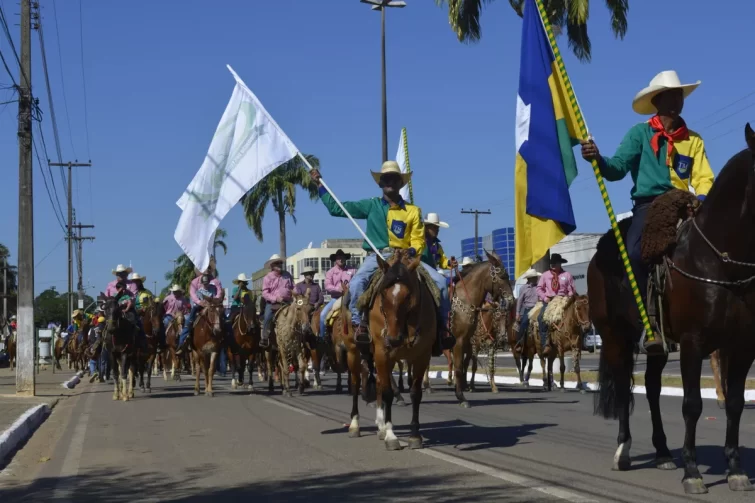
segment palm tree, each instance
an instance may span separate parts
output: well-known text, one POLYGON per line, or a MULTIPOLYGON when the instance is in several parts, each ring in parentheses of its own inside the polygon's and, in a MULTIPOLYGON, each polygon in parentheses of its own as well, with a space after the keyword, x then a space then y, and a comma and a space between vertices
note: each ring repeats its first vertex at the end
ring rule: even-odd
POLYGON ((217 257, 216 251, 218 247, 222 248, 225 256, 227 253, 227 245, 223 239, 227 237, 227 231, 219 227, 215 232, 213 246, 213 256, 217 257))
POLYGON ((169 282, 169 286, 175 284, 176 284, 183 288, 185 292, 188 292, 191 281, 195 278, 195 266, 186 254, 182 254, 176 259, 175 268, 171 271, 165 274, 165 280, 169 282))
MULTIPOLYGON (((13 265, 8 264, 7 277, 7 290, 9 294, 15 294, 17 290, 17 267, 13 265)), ((9 249, 4 245, 0 243, 0 293, 2 293, 2 268, 4 261, 8 260, 11 254, 9 249)))
MULTIPOLYGON (((280 255, 286 258, 286 215, 290 216, 295 224, 296 192, 297 186, 305 189, 311 201, 318 200, 318 188, 312 181, 305 163, 297 156, 274 170, 264 178, 253 188, 242 197, 242 203, 247 223, 259 241, 263 241, 262 224, 267 206, 271 204, 278 217, 279 223, 280 255)), ((312 155, 305 155, 308 162, 315 168, 319 169, 319 159, 312 155)))
MULTIPOLYGON (((591 58, 591 43, 587 31, 587 23, 589 16, 590 0, 542 0, 552 26, 556 35, 566 31, 569 47, 581 62, 589 62, 591 58)), ((477 42, 481 37, 480 17, 483 4, 494 0, 436 0, 436 4, 440 6, 448 5, 449 17, 449 23, 461 42, 477 42)), ((628 0, 605 0, 606 6, 609 10, 611 15, 611 27, 614 34, 618 39, 623 39, 627 30, 627 24, 628 0)), ((512 7, 519 16, 523 15, 524 0, 508 0, 512 7)))

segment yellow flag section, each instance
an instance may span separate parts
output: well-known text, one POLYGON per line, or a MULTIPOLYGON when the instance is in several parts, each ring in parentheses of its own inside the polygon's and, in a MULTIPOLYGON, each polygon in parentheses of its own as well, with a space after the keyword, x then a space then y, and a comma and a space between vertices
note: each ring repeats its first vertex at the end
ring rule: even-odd
POLYGON ((515 183, 516 277, 520 277, 529 267, 543 257, 550 248, 576 229, 576 225, 568 188, 577 175, 576 161, 572 148, 579 143, 577 120, 558 65, 563 63, 556 61, 535 1, 527 0, 524 11, 519 89, 517 98, 515 183))

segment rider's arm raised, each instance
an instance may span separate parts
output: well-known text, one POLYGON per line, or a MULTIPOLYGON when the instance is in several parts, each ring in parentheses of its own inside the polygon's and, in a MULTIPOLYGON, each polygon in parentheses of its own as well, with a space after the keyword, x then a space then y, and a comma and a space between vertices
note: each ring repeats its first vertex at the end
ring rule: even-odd
MULTIPOLYGON (((344 207, 354 219, 366 219, 368 216, 371 204, 370 199, 366 199, 358 201, 341 201, 344 207)), ((341 217, 346 217, 346 215, 326 189, 320 186, 319 191, 320 198, 327 209, 332 216, 341 217)))

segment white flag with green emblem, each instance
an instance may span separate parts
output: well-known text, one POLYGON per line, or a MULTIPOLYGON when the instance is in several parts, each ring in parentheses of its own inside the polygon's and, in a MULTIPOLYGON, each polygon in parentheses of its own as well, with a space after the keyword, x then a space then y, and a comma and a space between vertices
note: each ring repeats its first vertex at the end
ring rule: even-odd
POLYGON ((273 170, 297 155, 298 150, 264 108, 257 98, 232 69, 228 66, 236 81, 236 86, 212 140, 203 164, 177 203, 183 211, 174 234, 176 241, 198 269, 204 271, 209 265, 214 235, 221 221, 242 196, 273 170))

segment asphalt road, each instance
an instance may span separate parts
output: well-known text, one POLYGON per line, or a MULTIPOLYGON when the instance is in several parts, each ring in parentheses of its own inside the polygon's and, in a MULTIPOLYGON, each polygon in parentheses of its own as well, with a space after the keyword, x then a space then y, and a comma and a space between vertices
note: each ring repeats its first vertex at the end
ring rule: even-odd
MULTIPOLYGON (((548 393, 506 386, 498 396, 485 391, 468 395, 472 408, 460 409, 451 391, 438 381, 434 394, 424 396, 420 417, 426 449, 388 452, 376 438, 374 425, 375 409, 361 405, 362 438, 347 438, 350 397, 333 395, 331 375, 327 376, 325 390, 291 398, 262 393, 232 392, 228 380, 218 379, 215 398, 194 397, 189 381, 167 384, 158 378, 150 396, 139 393, 132 403, 112 402, 112 386, 83 383, 80 395, 65 400, 0 475, 0 501, 94 502, 99 501, 232 501, 252 498, 256 501, 422 501, 445 502, 478 501, 605 501, 670 503, 688 501, 681 488, 682 471, 659 471, 653 467, 649 414, 644 396, 638 395, 632 422, 634 466, 629 472, 612 472, 610 468, 616 445, 617 423, 592 416, 592 396, 571 392, 548 393)), ((728 491, 722 448, 725 419, 713 400, 704 400, 704 412, 697 431, 699 462, 711 494, 705 499, 722 503, 742 501, 745 496, 728 491)), ((668 440, 678 464, 683 431, 680 399, 661 397, 668 440)), ((411 407, 393 408, 398 437, 407 438, 411 407)), ((755 437, 755 410, 745 410, 740 436, 746 445, 755 437)), ((742 449, 743 463, 755 475, 755 453, 751 444, 742 449)))

